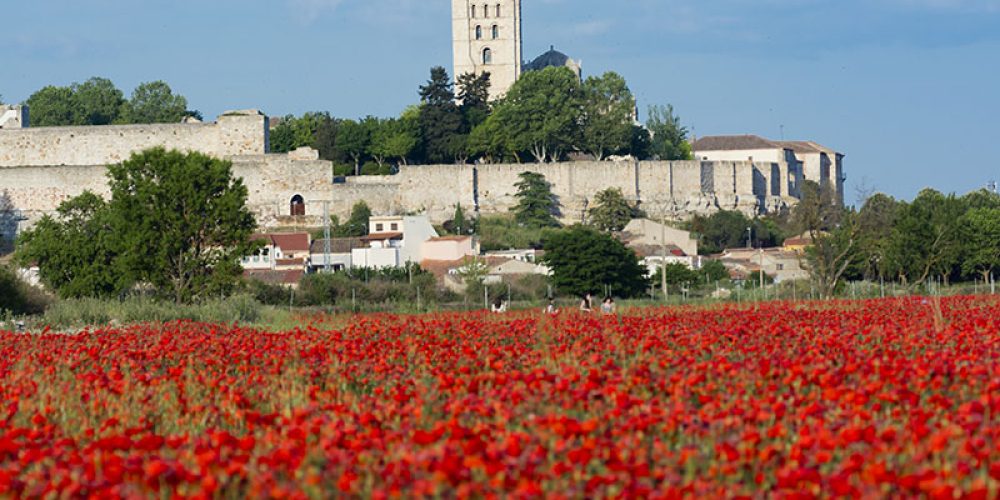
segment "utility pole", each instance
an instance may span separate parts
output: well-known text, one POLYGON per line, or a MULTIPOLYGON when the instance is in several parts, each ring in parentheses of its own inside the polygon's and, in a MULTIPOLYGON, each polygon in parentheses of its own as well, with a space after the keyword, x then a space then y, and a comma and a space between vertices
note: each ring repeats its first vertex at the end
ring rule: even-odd
POLYGON ((323 260, 325 273, 330 273, 331 269, 331 222, 329 208, 329 201, 323 201, 324 217, 324 258, 323 260))
POLYGON ((661 282, 661 286, 664 297, 664 301, 666 302, 668 298, 667 282, 666 277, 666 243, 665 239, 666 235, 666 215, 664 210, 661 220, 661 260, 660 264, 661 282))

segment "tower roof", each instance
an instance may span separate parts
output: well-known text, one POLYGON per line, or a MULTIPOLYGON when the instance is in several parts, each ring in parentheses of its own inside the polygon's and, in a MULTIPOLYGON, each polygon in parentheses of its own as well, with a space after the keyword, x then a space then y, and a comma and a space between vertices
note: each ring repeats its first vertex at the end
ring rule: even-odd
POLYGON ((573 60, 567 55, 554 49, 554 46, 550 46, 550 50, 537 57, 531 62, 524 67, 524 71, 535 71, 544 69, 548 67, 569 67, 579 73, 579 63, 573 60))

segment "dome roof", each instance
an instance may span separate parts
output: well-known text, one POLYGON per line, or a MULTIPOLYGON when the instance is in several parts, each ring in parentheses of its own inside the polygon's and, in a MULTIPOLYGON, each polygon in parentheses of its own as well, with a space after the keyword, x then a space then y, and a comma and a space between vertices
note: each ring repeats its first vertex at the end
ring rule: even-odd
POLYGON ((550 50, 539 56, 523 68, 527 71, 535 71, 544 69, 548 67, 566 67, 575 68, 579 65, 565 54, 559 51, 555 50, 553 45, 550 50))

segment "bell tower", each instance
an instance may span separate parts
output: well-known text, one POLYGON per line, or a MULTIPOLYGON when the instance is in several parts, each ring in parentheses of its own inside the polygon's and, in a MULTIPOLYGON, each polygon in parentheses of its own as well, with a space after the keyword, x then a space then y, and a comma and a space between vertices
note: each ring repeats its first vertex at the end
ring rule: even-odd
POLYGON ((453 20, 453 75, 456 80, 461 74, 490 72, 491 77, 490 98, 494 99, 505 94, 522 73, 521 0, 452 0, 453 20))

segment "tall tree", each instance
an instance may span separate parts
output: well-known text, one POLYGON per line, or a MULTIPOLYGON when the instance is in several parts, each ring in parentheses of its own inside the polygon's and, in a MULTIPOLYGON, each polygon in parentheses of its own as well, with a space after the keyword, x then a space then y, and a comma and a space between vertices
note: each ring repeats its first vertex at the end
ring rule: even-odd
POLYGON ((532 172, 522 172, 519 176, 520 180, 515 185, 518 191, 515 195, 517 202, 515 206, 511 208, 517 222, 523 226, 536 228, 547 227, 558 227, 559 223, 556 217, 558 213, 558 204, 549 184, 543 174, 532 172))
POLYGON ((249 254, 253 247, 250 237, 257 224, 246 206, 247 190, 241 180, 233 176, 231 163, 198 153, 186 153, 155 148, 133 155, 123 163, 109 166, 108 171, 111 200, 109 204, 114 231, 121 240, 123 265, 179 303, 217 295, 230 289, 242 274, 238 259, 249 254))
POLYGON ((858 237, 858 250, 862 255, 862 263, 863 273, 866 277, 875 279, 885 278, 888 264, 888 257, 889 245, 899 209, 899 203, 890 196, 880 193, 876 193, 866 199, 858 215, 859 232, 858 237))
POLYGON ((78 102, 74 95, 72 88, 68 87, 47 86, 33 93, 26 102, 30 109, 31 115, 31 126, 36 127, 83 125, 82 113, 78 102))
POLYGON ((350 119, 341 121, 338 128, 337 144, 339 149, 348 157, 352 160, 355 168, 355 175, 360 175, 360 167, 365 155, 368 150, 371 139, 370 132, 372 127, 350 119))
POLYGON ((888 259, 890 267, 904 283, 908 283, 912 287, 918 286, 932 276, 941 276, 946 280, 959 261, 961 248, 959 217, 965 212, 961 200, 952 195, 946 195, 931 189, 924 189, 911 203, 901 205, 888 247, 888 259))
POLYGON ((1000 269, 1000 208, 973 208, 964 214, 960 220, 961 228, 961 236, 965 249, 961 264, 962 270, 966 275, 980 274, 984 281, 992 281, 995 270, 1000 269))
POLYGON ((466 234, 466 233, 469 228, 469 226, 466 220, 461 204, 456 204, 456 208, 453 216, 452 223, 455 234, 462 235, 466 234))
POLYGON ((137 279, 137 274, 122 266, 121 258, 123 238, 114 229, 112 213, 103 199, 89 191, 60 204, 54 217, 46 215, 32 228, 21 234, 16 252, 16 260, 22 264, 37 263, 41 281, 63 298, 92 297, 113 297, 131 288, 137 279))
POLYGON ((608 188, 597 193, 594 200, 594 207, 589 210, 590 223, 600 230, 607 232, 621 232, 633 218, 634 209, 628 204, 620 188, 608 188))
POLYGON ((633 122, 636 106, 634 97, 628 87, 624 78, 613 72, 609 72, 600 77, 590 77, 584 83, 582 89, 583 93, 582 140, 582 147, 600 162, 607 154, 629 151, 633 133, 633 122))
POLYGON ((136 124, 167 123, 173 123, 178 122, 187 115, 187 100, 183 96, 174 94, 169 85, 161 80, 139 84, 133 92, 126 106, 122 118, 124 122, 136 124))
POLYGON ((468 73, 458 76, 458 99, 461 103, 460 107, 465 124, 465 132, 470 131, 485 121, 490 112, 489 98, 490 80, 490 72, 485 72, 481 74, 468 73))
POLYGON ((691 146, 688 142, 688 129, 682 125, 680 119, 674 112, 672 105, 664 106, 649 106, 646 126, 651 136, 651 152, 654 157, 660 160, 692 160, 691 146))
POLYGON ((442 67, 434 67, 431 71, 430 80, 424 85, 420 87, 421 109, 419 121, 424 159, 431 163, 446 163, 454 160, 456 145, 461 143, 455 137, 463 134, 463 119, 461 111, 454 101, 455 97, 451 80, 446 70, 442 67))
POLYGON ((545 254, 542 261, 552 269, 552 282, 560 292, 580 295, 604 290, 607 285, 614 296, 631 297, 643 294, 647 288, 646 269, 639 262, 637 255, 614 237, 585 226, 575 226, 566 230, 554 231, 545 238, 544 245, 545 254))
POLYGON ((557 161, 579 142, 582 107, 582 94, 580 80, 568 67, 551 67, 543 70, 525 73, 511 88, 504 99, 496 107, 494 113, 510 144, 518 154, 526 152, 538 162, 557 161))
POLYGON ((125 103, 124 94, 108 79, 97 77, 93 77, 81 84, 74 84, 72 88, 78 107, 80 115, 80 121, 88 125, 107 125, 117 121, 125 103))

